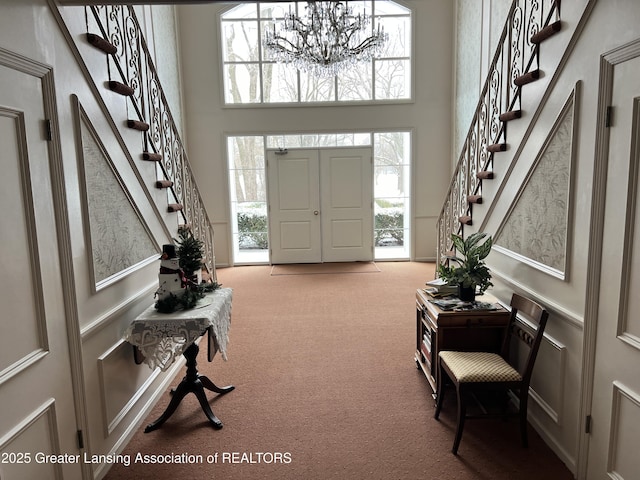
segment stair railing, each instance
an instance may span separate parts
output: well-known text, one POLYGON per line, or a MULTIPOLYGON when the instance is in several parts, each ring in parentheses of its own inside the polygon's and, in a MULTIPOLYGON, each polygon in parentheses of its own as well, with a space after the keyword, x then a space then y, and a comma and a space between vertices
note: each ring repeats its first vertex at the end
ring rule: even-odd
POLYGON ((546 38, 546 31, 556 31, 559 27, 559 0, 514 0, 512 4, 476 108, 471 125, 466 136, 437 224, 438 235, 437 250, 437 262, 442 263, 444 255, 453 250, 451 234, 456 233, 462 235, 464 225, 471 225, 472 204, 482 202, 482 180, 491 179, 494 153, 506 150, 507 121, 520 117, 521 90, 523 86, 539 77, 539 50, 540 38, 546 38))
POLYGON ((113 61, 108 63, 110 81, 117 77, 121 79, 121 83, 130 88, 129 95, 134 112, 144 131, 143 159, 157 162, 165 178, 164 182, 158 182, 157 186, 169 189, 175 200, 185 225, 190 229, 194 236, 202 241, 204 250, 204 266, 215 280, 215 264, 213 237, 213 228, 200 195, 194 175, 162 87, 139 22, 131 5, 97 5, 85 7, 85 14, 94 18, 103 38, 116 48, 110 53, 113 61), (112 63, 116 71, 111 71, 112 63))

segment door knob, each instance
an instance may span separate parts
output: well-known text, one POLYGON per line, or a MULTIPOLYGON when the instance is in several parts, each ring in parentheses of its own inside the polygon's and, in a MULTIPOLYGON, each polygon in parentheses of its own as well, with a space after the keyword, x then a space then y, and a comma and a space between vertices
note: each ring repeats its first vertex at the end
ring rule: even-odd
POLYGON ((317 210, 316 209, 313 213, 315 214, 313 215, 319 215, 319 211, 317 210))

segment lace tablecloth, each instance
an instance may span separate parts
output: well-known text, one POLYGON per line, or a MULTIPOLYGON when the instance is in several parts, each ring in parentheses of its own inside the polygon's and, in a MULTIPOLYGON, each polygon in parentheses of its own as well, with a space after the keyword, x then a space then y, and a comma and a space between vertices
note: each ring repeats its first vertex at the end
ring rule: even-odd
POLYGON ((152 369, 159 368, 164 371, 198 338, 208 329, 216 352, 220 352, 223 359, 227 359, 226 351, 231 315, 232 288, 220 288, 209 294, 199 301, 195 308, 167 314, 158 312, 153 305, 149 307, 133 321, 123 335, 123 339, 137 347, 144 356, 144 362, 152 369))

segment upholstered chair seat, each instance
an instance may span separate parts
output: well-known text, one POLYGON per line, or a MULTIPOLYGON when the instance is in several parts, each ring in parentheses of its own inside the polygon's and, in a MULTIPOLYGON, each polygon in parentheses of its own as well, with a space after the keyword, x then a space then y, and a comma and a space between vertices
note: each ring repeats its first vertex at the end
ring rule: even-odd
POLYGON ((503 382, 522 381, 522 375, 510 365, 498 354, 486 352, 471 352, 443 351, 440 355, 441 361, 445 361, 449 367, 451 372, 459 383, 484 382, 503 382))

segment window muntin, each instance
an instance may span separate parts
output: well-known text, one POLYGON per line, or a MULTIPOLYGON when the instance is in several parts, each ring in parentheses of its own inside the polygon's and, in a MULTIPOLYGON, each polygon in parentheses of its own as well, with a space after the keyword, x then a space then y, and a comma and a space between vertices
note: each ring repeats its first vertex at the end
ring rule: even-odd
POLYGON ((279 21, 290 10, 304 13, 305 2, 288 2, 284 3, 262 2, 238 5, 220 16, 223 69, 224 101, 226 105, 259 104, 276 104, 395 101, 405 101, 411 99, 411 10, 390 0, 361 1, 352 1, 356 10, 364 6, 366 12, 372 14, 371 30, 380 21, 389 35, 389 40, 380 58, 360 65, 339 76, 320 79, 306 72, 299 71, 292 66, 274 63, 262 47, 261 42, 265 29, 272 28, 273 20, 279 21))

